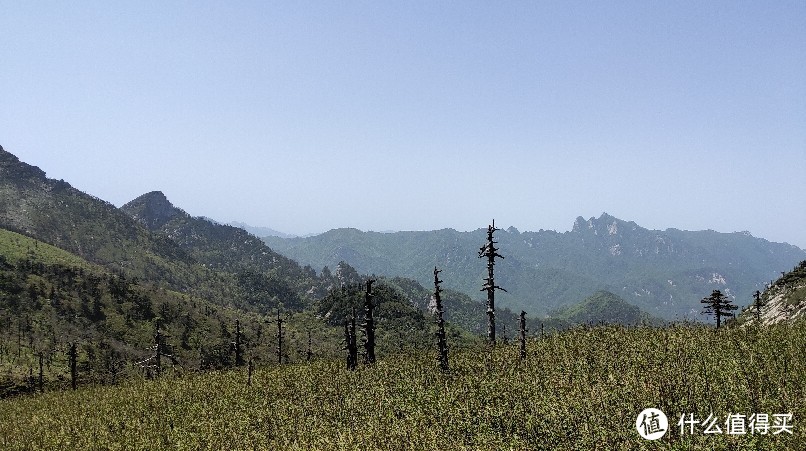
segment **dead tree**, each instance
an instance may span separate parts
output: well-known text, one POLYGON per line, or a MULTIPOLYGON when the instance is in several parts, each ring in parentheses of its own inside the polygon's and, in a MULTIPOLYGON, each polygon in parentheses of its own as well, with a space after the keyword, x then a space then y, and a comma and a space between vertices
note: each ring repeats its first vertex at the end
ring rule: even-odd
POLYGON ((519 319, 519 330, 520 352, 520 359, 523 360, 526 358, 526 332, 528 331, 526 328, 526 311, 521 311, 519 319))
POLYGON ((162 357, 165 357, 169 359, 174 366, 178 363, 177 359, 171 354, 167 352, 167 348, 164 342, 165 335, 162 332, 158 327, 154 337, 155 344, 149 349, 153 350, 154 354, 143 360, 135 364, 145 370, 149 375, 153 374, 158 377, 162 374, 162 357))
POLYGON ((364 312, 365 316, 362 325, 364 336, 365 364, 374 364, 376 359, 375 356, 375 326, 373 313, 374 309, 372 289, 372 284, 376 281, 373 279, 368 279, 366 282, 366 287, 364 303, 364 312))
POLYGON ((40 392, 44 391, 43 387, 44 377, 44 357, 42 352, 40 351, 38 355, 39 359, 39 368, 38 387, 40 392))
POLYGON ((21 357, 22 342, 23 326, 21 321, 18 321, 18 330, 17 351, 17 359, 20 359, 21 357))
POLYGON ((308 340, 307 341, 306 358, 306 362, 310 362, 311 361, 313 357, 312 346, 312 340, 311 331, 309 328, 307 331, 307 336, 308 340))
POLYGON ((281 313, 278 307, 277 316, 277 332, 276 336, 277 344, 276 351, 277 361, 278 365, 283 363, 283 358, 285 355, 283 351, 283 347, 284 335, 283 325, 286 321, 281 317, 281 313))
POLYGON ((74 342, 70 344, 68 355, 71 379, 71 388, 76 391, 77 385, 77 344, 74 342))
POLYGON ((355 370, 357 365, 357 357, 358 353, 357 349, 356 330, 356 322, 355 309, 353 309, 351 318, 345 322, 345 348, 342 348, 347 351, 347 360, 346 362, 348 370, 355 370))
POLYGON ((754 299, 755 301, 753 306, 755 309, 755 313, 756 321, 759 325, 760 323, 760 310, 763 305, 761 301, 761 295, 760 291, 757 290, 754 294, 754 299))
POLYGON ((244 364, 243 351, 242 346, 243 338, 240 325, 240 321, 236 319, 236 325, 235 340, 231 344, 233 350, 235 354, 235 366, 243 366, 244 364))
POLYGON ((501 287, 495 285, 494 274, 495 258, 505 258, 498 253, 493 236, 494 232, 501 229, 494 228, 494 219, 492 225, 488 225, 487 236, 487 240, 484 246, 480 247, 479 258, 487 257, 487 263, 488 277, 484 279, 485 283, 480 291, 487 291, 488 335, 489 345, 494 346, 496 341, 495 310, 495 290, 507 291, 501 287))
POLYGON ((248 375, 247 386, 251 386, 252 381, 252 377, 254 366, 252 357, 250 356, 249 360, 248 361, 248 375))
POLYGON ((444 310, 441 299, 441 292, 443 291, 440 286, 441 280, 439 280, 438 273, 442 271, 434 267, 434 285, 435 289, 434 293, 435 303, 435 312, 437 328, 436 334, 438 355, 437 359, 441 370, 445 372, 449 371, 448 356, 448 349, 446 340, 446 336, 444 324, 444 310))

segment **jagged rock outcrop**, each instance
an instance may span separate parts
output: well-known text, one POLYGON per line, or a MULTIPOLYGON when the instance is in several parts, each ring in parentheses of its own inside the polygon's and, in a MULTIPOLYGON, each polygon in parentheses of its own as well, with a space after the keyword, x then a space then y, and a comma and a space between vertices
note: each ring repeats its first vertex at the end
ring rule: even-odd
MULTIPOLYGON (((806 261, 803 261, 791 271, 783 274, 780 278, 775 281, 761 294, 760 298, 762 305, 760 309, 760 320, 762 324, 768 325, 796 320, 800 318, 806 318, 806 261)), ((740 319, 746 324, 752 324, 756 322, 756 316, 755 307, 751 305, 742 312, 740 319)))

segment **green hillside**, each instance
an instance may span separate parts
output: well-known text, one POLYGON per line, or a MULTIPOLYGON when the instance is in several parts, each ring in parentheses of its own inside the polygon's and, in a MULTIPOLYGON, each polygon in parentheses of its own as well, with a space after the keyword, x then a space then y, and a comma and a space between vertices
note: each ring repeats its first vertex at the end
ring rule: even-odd
POLYGON ((238 297, 251 305, 266 311, 276 308, 280 303, 287 308, 299 310, 313 302, 308 293, 322 291, 315 270, 309 267, 304 268, 296 262, 273 251, 259 239, 240 228, 215 223, 203 218, 195 218, 170 203, 163 193, 157 191, 143 195, 121 207, 122 211, 147 228, 158 239, 170 240, 191 258, 206 269, 232 276, 231 284, 238 287, 238 297))
MULTIPOLYGON (((69 387, 70 374, 67 355, 70 344, 78 343, 79 384, 110 384, 146 374, 145 370, 132 364, 153 355, 154 335, 158 329, 165 337, 164 345, 177 360, 172 364, 166 358, 166 371, 182 374, 234 366, 235 321, 240 320, 244 354, 258 362, 276 361, 276 312, 265 312, 261 309, 217 305, 203 298, 168 289, 164 286, 129 278, 123 272, 111 272, 67 252, 12 232, 0 230, 0 385, 0 398, 39 390, 39 355, 44 356, 43 383, 45 391, 69 387)), ((375 290, 378 356, 387 356, 403 350, 424 350, 431 346, 434 326, 424 312, 410 303, 396 285, 380 280, 375 290)), ((343 325, 346 315, 318 315, 334 297, 328 294, 304 311, 283 310, 284 332, 284 361, 292 363, 323 358, 332 359, 342 355, 343 325)), ((475 340, 465 332, 452 327, 453 344, 461 347, 475 340)), ((334 276, 326 282, 332 287, 339 286, 340 280, 334 276)), ((353 296, 352 302, 358 307, 364 291, 353 296)), ((338 293, 340 288, 332 288, 331 293, 338 293)))
MULTIPOLYGON (((40 383, 30 381, 31 375, 39 373, 39 356, 43 356, 43 384, 49 389, 66 388, 69 378, 67 354, 71 342, 78 345, 79 383, 113 383, 142 373, 131 364, 147 357, 154 342, 154 334, 158 329, 167 337, 165 344, 178 361, 173 369, 182 372, 208 368, 221 368, 232 364, 231 342, 236 319, 240 319, 245 334, 244 341, 254 355, 261 359, 272 355, 271 335, 260 336, 257 332, 268 327, 263 316, 253 312, 218 306, 205 299, 167 289, 163 286, 142 281, 88 262, 75 255, 25 236, 0 229, 0 397, 35 390, 40 383)), ((314 329, 316 355, 332 355, 338 335, 321 328, 321 323, 307 315, 297 315, 288 324, 289 340, 298 347, 290 353, 296 360, 300 360, 302 336, 307 329, 314 329)))
POLYGON ((124 271, 142 278, 158 279, 160 274, 168 272, 177 276, 176 282, 189 284, 193 277, 192 265, 178 246, 170 241, 154 239, 145 228, 139 226, 113 205, 75 189, 65 181, 48 179, 40 169, 22 162, 0 147, 0 227, 23 234, 68 251, 89 261, 124 271))
POLYGON ((89 263, 85 260, 75 255, 56 247, 8 230, 0 229, 0 256, 8 263, 16 263, 23 260, 37 261, 45 265, 62 265, 89 269, 97 266, 89 263))
POLYGON ((598 291, 581 302, 568 307, 561 308, 552 313, 551 317, 570 324, 596 324, 601 323, 630 325, 653 324, 658 325, 663 322, 659 318, 653 317, 639 308, 628 303, 615 294, 605 291, 598 291))
MULTIPOLYGON (((315 272, 273 252, 257 239, 240 229, 215 224, 199 218, 192 218, 166 201, 168 209, 178 217, 168 225, 172 230, 149 229, 147 221, 139 221, 130 216, 131 210, 119 209, 109 203, 75 189, 66 182, 49 179, 40 169, 20 161, 13 155, 0 148, 0 228, 17 232, 62 249, 114 272, 121 272, 128 277, 166 286, 172 290, 199 297, 219 305, 230 305, 267 310, 277 306, 278 302, 300 308, 306 292, 316 285, 315 272)), ((140 197, 141 205, 156 196, 140 197)), ((137 200, 128 205, 137 206, 137 200)))
MULTIPOLYGON (((148 193, 120 209, 69 186, 66 182, 49 180, 42 171, 0 149, 0 397, 38 390, 39 356, 43 358, 43 383, 47 389, 64 388, 70 381, 66 352, 72 343, 78 344, 78 384, 116 382, 144 372, 134 364, 152 355, 157 330, 164 336, 164 348, 178 360, 170 370, 185 373, 233 366, 234 362, 235 321, 240 319, 244 351, 258 361, 276 360, 278 308, 284 323, 283 360, 290 362, 341 355, 343 318, 316 316, 326 295, 343 282, 338 274, 318 274, 272 251, 260 240, 240 229, 193 217, 172 205, 161 192, 148 193)), ((376 300, 382 306, 377 317, 379 356, 402 349, 419 349, 430 344, 433 327, 422 310, 404 300, 396 287, 381 282, 376 300)), ((351 272, 354 282, 365 280, 345 265, 341 270, 351 272)), ((453 335, 458 339, 473 340, 458 329, 453 335)))

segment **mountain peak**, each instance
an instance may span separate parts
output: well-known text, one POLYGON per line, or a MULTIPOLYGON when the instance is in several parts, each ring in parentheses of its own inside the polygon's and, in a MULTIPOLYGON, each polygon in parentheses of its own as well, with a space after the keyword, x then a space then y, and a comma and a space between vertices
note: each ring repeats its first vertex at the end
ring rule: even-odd
POLYGON ((41 182, 46 181, 46 173, 39 168, 20 161, 18 157, 4 149, 0 145, 0 174, 11 180, 34 182, 41 182))
POLYGON ((156 230, 174 218, 188 215, 184 211, 174 206, 161 191, 153 191, 142 195, 121 207, 123 211, 151 230, 156 230))
POLYGON ((609 236, 618 235, 622 232, 636 230, 640 228, 637 224, 631 221, 629 222, 619 219, 603 211, 599 218, 592 217, 586 221, 581 215, 575 220, 572 231, 578 233, 590 230, 594 235, 601 236, 609 236))

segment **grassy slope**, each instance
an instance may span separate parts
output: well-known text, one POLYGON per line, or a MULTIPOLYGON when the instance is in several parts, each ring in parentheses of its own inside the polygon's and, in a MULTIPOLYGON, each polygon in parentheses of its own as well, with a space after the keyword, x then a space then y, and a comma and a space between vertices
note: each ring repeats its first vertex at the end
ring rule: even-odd
POLYGON ((806 410, 806 324, 715 331, 701 326, 681 326, 665 329, 608 327, 573 330, 530 343, 528 361, 518 365, 516 348, 500 348, 490 357, 473 350, 451 355, 452 374, 438 374, 431 353, 382 359, 375 367, 346 373, 339 362, 320 361, 309 365, 275 366, 257 370, 252 387, 247 387, 245 371, 223 372, 175 379, 135 382, 119 387, 93 388, 0 401, 0 449, 270 449, 287 448, 310 449, 451 449, 467 447, 478 449, 625 449, 630 448, 803 449, 806 410), (794 435, 704 435, 702 431, 682 437, 676 424, 682 413, 693 413, 702 420, 711 412, 723 421, 728 413, 794 413, 794 435), (633 428, 638 412, 648 407, 661 408, 670 418, 670 432, 659 442, 644 442, 633 428))
POLYGON ((653 325, 659 325, 664 322, 660 319, 652 316, 633 305, 628 303, 620 297, 610 292, 604 291, 598 291, 577 304, 562 308, 553 313, 552 317, 570 324, 580 324, 605 322, 611 324, 638 325, 642 324, 653 325))
POLYGON ((14 232, 0 228, 0 255, 10 262, 16 262, 27 259, 33 261, 39 262, 46 265, 60 265, 76 267, 87 269, 94 269, 100 272, 100 268, 89 263, 85 260, 75 255, 58 248, 14 232))

